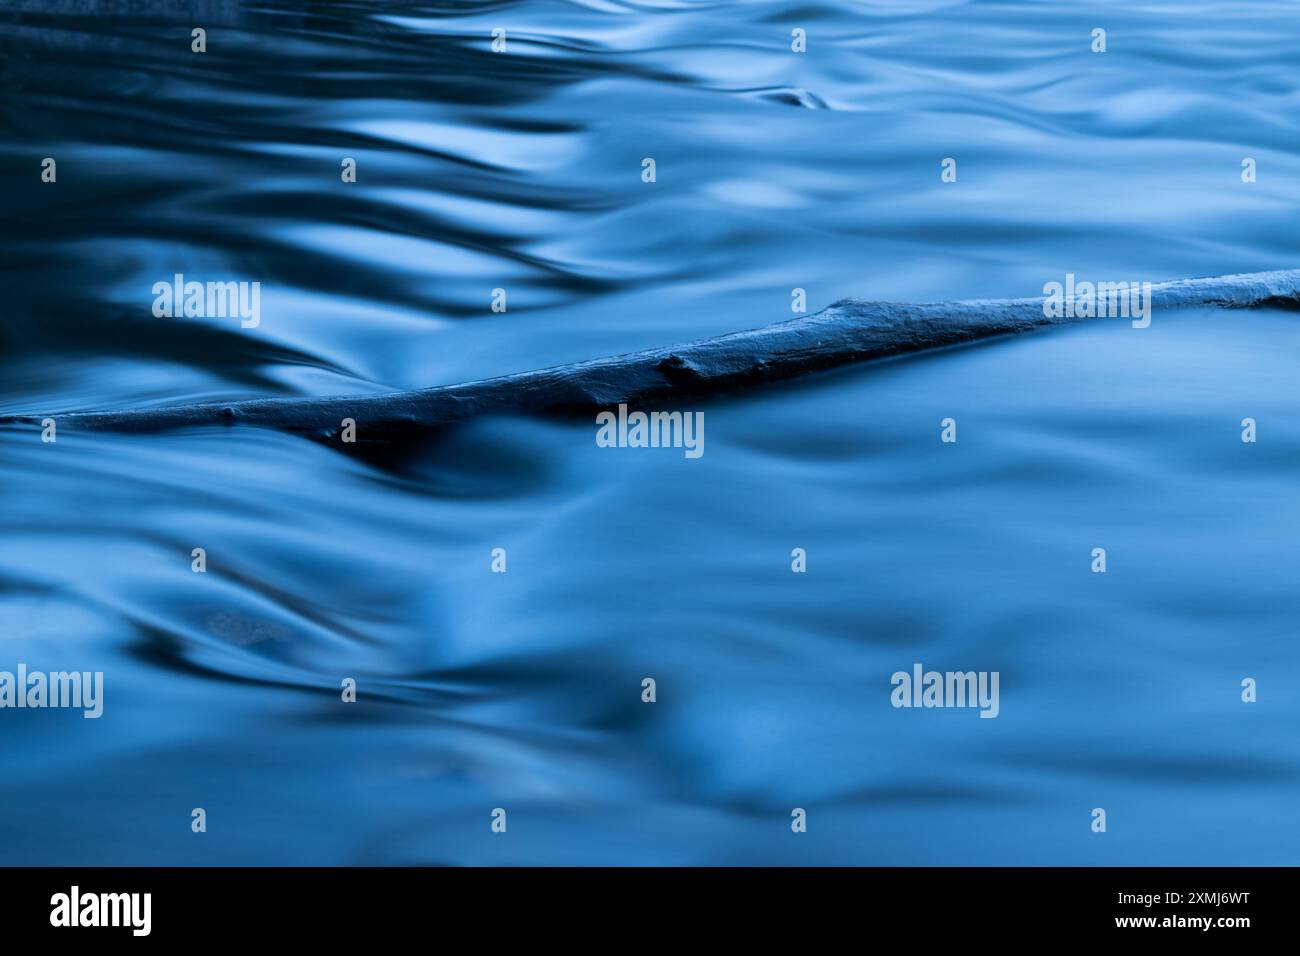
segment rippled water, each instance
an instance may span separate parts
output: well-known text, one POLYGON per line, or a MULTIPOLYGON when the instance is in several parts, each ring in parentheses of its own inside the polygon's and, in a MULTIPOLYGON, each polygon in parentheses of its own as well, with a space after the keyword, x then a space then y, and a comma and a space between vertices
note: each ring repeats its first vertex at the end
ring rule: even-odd
MULTIPOLYGON (((1119 863, 1300 863, 1296 544, 1300 329, 1292 312, 1158 314, 1146 331, 1113 321, 857 370, 705 403, 706 454, 599 449, 591 421, 480 418, 421 441, 352 453, 272 432, 222 428, 151 437, 0 431, 0 669, 103 670, 105 713, 0 710, 0 861, 8 863, 1119 863), (928 668, 1001 672, 1001 714, 891 708, 889 676, 920 661, 928 668), (940 444, 939 420, 958 419, 960 442, 940 444), (1092 548, 1107 548, 1107 574, 1089 573, 1092 548), (791 808, 808 810, 808 833, 791 833, 791 808), (808 550, 808 573, 790 573, 793 547, 808 550), (339 701, 342 678, 358 680, 358 703, 339 701), (1108 833, 1090 832, 1092 808, 1107 808, 1108 833), (1240 701, 1242 678, 1258 680, 1259 703, 1240 701), (1242 418, 1258 420, 1259 442, 1240 441, 1242 418), (508 574, 489 571, 495 547, 508 550, 508 574), (207 809, 208 833, 191 833, 192 808, 207 809), (206 548, 208 573, 191 573, 192 548, 206 548), (495 807, 509 811, 508 833, 490 832, 495 807), (657 679, 657 703, 640 701, 645 676, 657 679)), ((0 11, 1 271, 0 412, 40 413, 281 395, 334 395, 441 384, 692 339, 789 318, 792 288, 806 288, 810 312, 845 296, 914 300, 1037 294, 1053 278, 1159 279, 1296 267, 1300 11, 1292 4, 877 3, 192 3, 19 0, 0 11), (173 277, 260 280, 262 323, 153 317, 151 286, 173 277), (939 181, 943 158, 958 160, 958 182, 939 181), (207 53, 191 53, 191 28, 207 30, 207 53), (340 182, 342 158, 357 160, 357 183, 340 182), (39 181, 45 156, 57 159, 57 183, 39 181), (1107 53, 1088 49, 1096 26, 1107 29, 1107 53), (493 288, 507 290, 508 312, 490 311, 493 288)))

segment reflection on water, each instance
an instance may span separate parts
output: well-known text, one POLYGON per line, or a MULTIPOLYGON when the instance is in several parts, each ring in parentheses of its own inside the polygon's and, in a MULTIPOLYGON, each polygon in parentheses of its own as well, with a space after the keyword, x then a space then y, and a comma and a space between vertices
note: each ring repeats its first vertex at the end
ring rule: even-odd
MULTIPOLYGON (((411 446, 354 456, 283 435, 231 428, 155 437, 0 432, 0 668, 103 670, 106 713, 0 710, 0 862, 35 863, 1295 863, 1296 720, 1294 467, 1300 447, 1291 389, 1300 343, 1293 313, 1156 315, 1150 330, 1113 322, 864 369, 707 404, 708 453, 596 448, 590 421, 478 419, 411 446), (889 675, 918 661, 931 668, 1001 672, 1001 715, 891 709, 889 675), (959 443, 938 442, 940 419, 959 419, 959 443), (208 810, 209 834, 190 833, 190 809, 208 810), (509 809, 509 833, 490 833, 492 808, 509 809), (808 833, 790 833, 791 808, 808 809, 808 833), (1108 549, 1107 575, 1087 570, 1096 546, 1108 549), (1259 680, 1259 704, 1239 700, 1245 676, 1259 680), (1104 838, 1087 827, 1096 806, 1111 818, 1104 838), (807 549, 808 573, 790 574, 792 548, 807 549), (1259 421, 1259 443, 1238 440, 1246 416, 1259 421), (490 572, 495 547, 507 549, 509 573, 490 572), (338 699, 345 677, 358 681, 357 704, 338 699), (657 680, 657 703, 640 702, 645 676, 657 680), (206 549, 207 573, 191 572, 192 548, 206 549)), ((0 14, 3 321, 0 327, 0 411, 40 412, 288 394, 339 394, 436 384, 662 344, 784 319, 797 286, 815 309, 846 295, 916 299, 1033 294, 1062 275, 1148 280, 1297 266, 1293 209, 1296 12, 1289 4, 1062 7, 1044 4, 245 3, 108 3, 20 0, 0 14), (151 286, 174 276, 262 282, 260 327, 220 318, 154 319, 151 286), (1108 53, 1090 54, 1089 33, 1108 29, 1108 53), (44 156, 58 160, 57 184, 38 181, 44 156), (939 182, 942 158, 958 159, 958 182, 939 182), (1241 183, 1241 158, 1258 160, 1259 182, 1241 183), (207 29, 207 53, 190 53, 191 28, 207 29), (808 53, 789 51, 794 27, 808 31, 808 53), (342 158, 357 160, 357 182, 340 181, 342 158)))

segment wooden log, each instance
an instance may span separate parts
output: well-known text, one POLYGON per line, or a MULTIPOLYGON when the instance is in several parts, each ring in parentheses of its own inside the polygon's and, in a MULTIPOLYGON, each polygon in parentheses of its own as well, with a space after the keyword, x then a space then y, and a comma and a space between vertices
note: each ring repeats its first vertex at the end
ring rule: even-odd
MULTIPOLYGON (((819 312, 764 327, 672 347, 660 348, 464 383, 416 390, 331 398, 283 398, 138 409, 77 412, 54 416, 60 430, 151 432, 199 426, 246 424, 327 439, 338 435, 343 418, 353 418, 365 440, 386 440, 481 414, 571 411, 672 402, 754 386, 855 363, 888 358, 1080 321, 1130 321, 1126 319, 1045 315, 1044 296, 1004 300, 975 300, 933 304, 904 304, 848 299, 819 312)), ((1153 283, 1149 299, 1153 312, 1200 306, 1243 308, 1266 306, 1300 309, 1300 269, 1153 283)), ((38 424, 46 415, 0 416, 0 425, 38 424)))

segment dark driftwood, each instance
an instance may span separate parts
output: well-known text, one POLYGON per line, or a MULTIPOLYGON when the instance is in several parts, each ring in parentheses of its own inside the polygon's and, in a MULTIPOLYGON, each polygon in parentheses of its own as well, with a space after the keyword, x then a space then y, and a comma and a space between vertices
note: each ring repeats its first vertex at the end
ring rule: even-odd
MULTIPOLYGON (((73 429, 143 432, 219 424, 247 424, 325 438, 338 434, 343 418, 355 419, 362 440, 389 437, 486 413, 518 413, 605 408, 624 402, 634 406, 654 401, 671 401, 766 383, 858 362, 887 358, 1084 320, 1044 317, 1042 297, 1005 300, 980 300, 914 305, 846 299, 810 316, 679 346, 655 349, 467 383, 418 390, 333 398, 277 398, 225 404, 213 403, 133 410, 70 413, 54 416, 60 430, 73 429)), ((1300 308, 1300 269, 1161 283, 1151 287, 1153 312, 1192 306, 1243 308, 1269 305, 1300 308)), ((0 417, 0 424, 38 424, 44 415, 0 417)), ((1129 322, 1110 317, 1098 321, 1129 322)))

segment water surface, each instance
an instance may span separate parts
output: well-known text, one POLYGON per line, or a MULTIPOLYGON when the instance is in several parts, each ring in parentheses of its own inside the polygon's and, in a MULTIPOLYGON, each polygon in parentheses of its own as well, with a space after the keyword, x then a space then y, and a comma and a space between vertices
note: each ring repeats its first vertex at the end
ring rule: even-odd
MULTIPOLYGON (((0 710, 0 862, 53 864, 1018 864, 1296 864, 1300 760, 1295 643, 1300 435, 1293 389, 1300 344, 1294 312, 1157 314, 1149 330, 1110 321, 831 375, 705 403, 706 453, 597 448, 589 420, 481 418, 415 443, 353 454, 273 432, 220 428, 152 437, 0 431, 0 669, 103 670, 106 713, 0 710), (894 710, 888 677, 918 661, 940 670, 999 670, 1001 712, 894 710), (1094 547, 1107 548, 1107 574, 1089 573, 1094 547), (945 417, 959 421, 955 446, 938 441, 945 417), (1092 808, 1107 808, 1108 833, 1090 832, 1092 808), (1240 701, 1242 678, 1258 680, 1259 703, 1240 701), (808 810, 808 833, 790 832, 793 807, 808 810), (208 833, 191 833, 192 808, 207 809, 208 833), (790 573, 794 547, 807 549, 808 573, 790 573), (507 834, 490 832, 495 807, 509 811, 507 834), (1239 440, 1244 417, 1257 419, 1258 443, 1239 440), (658 702, 641 703, 642 678, 656 678, 658 702), (192 548, 206 548, 208 573, 191 572, 192 548), (345 677, 359 682, 355 705, 339 701, 345 677), (496 547, 507 549, 509 573, 490 572, 496 547)), ((339 395, 448 383, 702 337, 789 318, 792 288, 815 310, 848 295, 908 301, 1032 294, 1062 277, 1151 280, 1295 267, 1299 17, 1293 4, 816 3, 497 3, 289 2, 113 3, 18 0, 0 13, 3 322, 0 327, 0 412, 41 413, 285 395, 339 395), (151 286, 174 275, 262 282, 262 322, 153 318, 151 286), (45 156, 58 160, 57 183, 39 182, 45 156), (190 52, 192 28, 207 29, 207 53, 190 52), (339 180, 344 156, 358 161, 357 183, 339 180), (957 183, 940 182, 941 160, 957 159, 957 183), (1107 29, 1107 53, 1088 49, 1096 26, 1107 29)))

